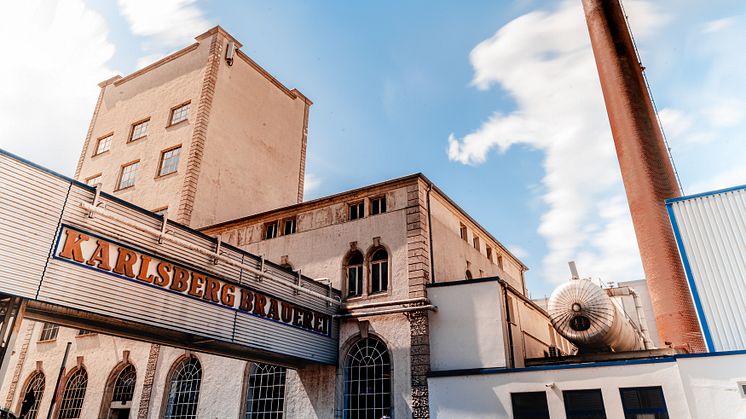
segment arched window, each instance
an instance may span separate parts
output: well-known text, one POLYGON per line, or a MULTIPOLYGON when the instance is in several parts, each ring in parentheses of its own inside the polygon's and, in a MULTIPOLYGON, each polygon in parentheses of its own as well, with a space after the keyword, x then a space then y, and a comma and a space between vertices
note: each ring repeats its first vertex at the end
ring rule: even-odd
POLYGON ((282 419, 284 414, 285 385, 286 371, 284 367, 258 363, 252 363, 249 372, 246 402, 245 419, 282 419))
POLYGON ((109 408, 107 409, 108 413, 107 417, 111 419, 128 418, 130 415, 130 411, 133 398, 136 379, 136 370, 132 364, 127 364, 118 374, 113 384, 113 388, 111 393, 111 400, 109 408))
POLYGON ((388 254, 386 250, 382 248, 380 248, 373 253, 371 259, 371 293, 385 292, 388 288, 388 254))
POLYGON ((384 343, 374 337, 368 337, 357 342, 350 349, 345 359, 344 366, 344 419, 377 419, 386 416, 391 416, 391 370, 390 355, 384 343))
POLYGON ((348 297, 353 297, 362 295, 363 289, 363 256, 361 252, 355 251, 348 257, 346 265, 347 277, 347 293, 348 297))
POLYGON ((165 418, 179 419, 186 418, 197 418, 197 409, 201 380, 201 366, 198 360, 192 357, 187 357, 180 360, 173 370, 170 381, 167 404, 165 414, 165 418))
POLYGON ((81 368, 76 371, 67 379, 64 390, 61 403, 58 419, 79 418, 80 416, 84 400, 87 386, 87 371, 83 368, 81 368))
POLYGON ((40 371, 35 371, 29 378, 23 393, 23 398, 19 409, 24 419, 35 419, 39 411, 39 406, 43 395, 45 384, 45 375, 40 371))

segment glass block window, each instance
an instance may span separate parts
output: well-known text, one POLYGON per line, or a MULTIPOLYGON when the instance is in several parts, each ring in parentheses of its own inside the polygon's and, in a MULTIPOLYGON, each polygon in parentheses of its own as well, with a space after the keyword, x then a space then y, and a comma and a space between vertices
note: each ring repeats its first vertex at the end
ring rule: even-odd
POLYGON ((201 366, 199 362, 196 358, 183 358, 179 363, 174 370, 170 381, 167 404, 165 414, 165 418, 176 419, 188 419, 197 418, 197 409, 201 380, 201 366))
POLYGON ((70 376, 65 385, 64 389, 58 419, 79 418, 81 413, 87 386, 87 373, 85 369, 79 369, 70 376))
POLYGON ((173 109, 171 115, 171 125, 173 125, 188 119, 188 115, 190 106, 190 104, 188 103, 173 109))
POLYGON ((44 323, 39 339, 39 341, 47 341, 56 340, 59 330, 59 326, 55 324, 49 323, 44 323))
POLYGON ((374 252, 371 258, 371 293, 385 292, 388 288, 388 254, 385 249, 381 248, 374 252))
POLYGON ((112 402, 125 404, 133 399, 134 390, 136 379, 136 372, 134 366, 130 364, 125 367, 120 373, 117 378, 114 386, 112 402))
POLYGON ((605 409, 601 389, 593 389, 591 390, 579 390, 563 391, 563 395, 566 415, 567 419, 606 419, 605 409))
POLYGON ((43 395, 45 384, 45 377, 41 370, 33 373, 24 392, 24 397, 21 403, 20 414, 25 419, 35 419, 39 412, 39 406, 43 395))
POLYGON ((345 419, 376 419, 391 415, 391 370, 390 355, 384 343, 374 337, 368 337, 355 343, 345 357, 344 366, 344 400, 343 415, 345 419))
POLYGON ((656 387, 622 388, 620 390, 625 419, 668 419, 669 417, 662 388, 658 386, 656 387))
POLYGON ((149 125, 149 119, 135 124, 132 126, 132 130, 130 138, 130 141, 134 141, 143 137, 147 136, 147 132, 149 125))
POLYGON ((134 186, 139 168, 139 162, 135 162, 122 167, 120 176, 120 180, 118 185, 118 189, 124 189, 129 187, 134 186))
POLYGON ((347 276, 347 295, 350 297, 358 296, 362 295, 363 289, 363 255, 359 251, 355 251, 348 257, 346 266, 347 276))
POLYGON ((546 394, 546 393, 542 391, 540 392, 511 393, 511 400, 514 419, 550 419, 546 394))
POLYGON ((374 198, 371 199, 371 215, 376 215, 381 214, 386 212, 386 199, 385 195, 380 197, 374 198))
POLYGON ((164 151, 161 156, 161 159, 159 172, 159 176, 163 176, 177 171, 180 157, 181 147, 177 147, 170 150, 164 151))
POLYGON ((286 369, 283 367, 258 363, 251 364, 248 380, 246 403, 245 419, 282 419, 284 415, 285 383, 286 375, 286 369))
POLYGON ((348 219, 350 220, 354 220, 365 217, 364 216, 364 203, 362 200, 361 202, 350 204, 348 208, 349 214, 347 215, 349 215, 348 219))
POLYGON ((94 155, 102 154, 103 153, 110 150, 111 145, 113 137, 113 134, 100 138, 97 140, 97 144, 96 149, 94 155))

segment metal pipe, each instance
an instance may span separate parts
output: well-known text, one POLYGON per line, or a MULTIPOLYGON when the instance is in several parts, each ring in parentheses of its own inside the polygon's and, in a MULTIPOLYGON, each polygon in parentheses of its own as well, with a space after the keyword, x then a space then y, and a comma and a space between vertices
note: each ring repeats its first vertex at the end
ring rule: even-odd
POLYGON ((383 310, 363 312, 361 313, 351 313, 334 315, 333 318, 349 318, 366 317, 378 315, 391 314, 410 312, 415 311, 422 310, 426 310, 437 311, 437 307, 433 305, 426 305, 422 306, 404 307, 400 308, 383 310))
POLYGON ((345 305, 343 308, 350 310, 360 309, 367 308, 378 307, 390 305, 407 304, 423 302, 430 304, 430 300, 426 297, 419 297, 417 298, 405 299, 384 301, 378 302, 358 304, 356 305, 345 305))
POLYGON ((645 349, 653 349, 654 345, 649 336, 649 331, 640 296, 638 294, 634 289, 628 287, 630 295, 632 295, 635 306, 637 313, 640 326, 640 330, 643 337, 645 349))
POLYGON ((181 239, 147 226, 142 225, 85 202, 81 202, 81 206, 85 209, 94 213, 101 215, 148 234, 150 234, 160 239, 167 240, 180 246, 200 253, 235 267, 246 270, 262 277, 275 280, 287 286, 338 306, 342 304, 340 300, 328 297, 298 285, 292 282, 273 277, 249 265, 231 259, 218 254, 210 250, 206 250, 185 240, 181 239))

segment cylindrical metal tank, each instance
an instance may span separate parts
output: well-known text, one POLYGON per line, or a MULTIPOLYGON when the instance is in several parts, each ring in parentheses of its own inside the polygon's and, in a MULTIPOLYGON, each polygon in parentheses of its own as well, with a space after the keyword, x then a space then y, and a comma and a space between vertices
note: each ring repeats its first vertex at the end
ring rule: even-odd
POLYGON ((548 312, 553 325, 558 332, 577 346, 581 352, 608 351, 620 352, 645 349, 643 343, 637 331, 622 311, 611 299, 602 288, 588 280, 578 279, 566 283, 555 289, 548 302, 548 312))

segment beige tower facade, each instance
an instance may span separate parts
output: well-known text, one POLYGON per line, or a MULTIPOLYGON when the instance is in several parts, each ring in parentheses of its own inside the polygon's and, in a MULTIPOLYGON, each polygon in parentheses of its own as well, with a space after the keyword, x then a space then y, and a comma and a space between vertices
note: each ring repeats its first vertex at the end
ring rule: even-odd
POLYGON ((240 51, 241 44, 219 26, 195 38, 195 43, 125 77, 117 76, 100 83, 101 90, 76 171, 76 179, 91 184, 100 184, 102 189, 136 205, 158 212, 167 211, 169 218, 197 228, 301 202, 303 197, 308 114, 311 101, 295 89, 288 89, 247 56, 240 51))

